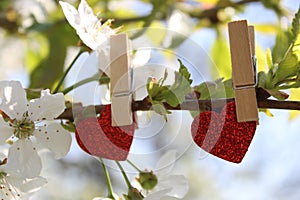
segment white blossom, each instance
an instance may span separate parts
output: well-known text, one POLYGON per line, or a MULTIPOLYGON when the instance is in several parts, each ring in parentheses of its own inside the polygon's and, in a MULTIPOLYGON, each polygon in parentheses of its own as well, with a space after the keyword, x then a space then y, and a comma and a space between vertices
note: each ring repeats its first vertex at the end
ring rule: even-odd
POLYGON ((131 62, 131 64, 133 68, 140 67, 144 66, 151 58, 151 49, 147 49, 147 48, 144 49, 140 48, 142 49, 137 49, 136 53, 135 53, 131 62))
POLYGON ((113 193, 112 196, 113 194, 113 199, 112 198, 104 197, 95 197, 91 200, 122 200, 121 199, 117 194, 113 193))
POLYGON ((101 20, 94 14, 92 8, 87 4, 86 0, 81 0, 78 9, 77 9, 68 3, 61 1, 59 1, 65 16, 70 25, 75 29, 77 34, 85 45, 92 49, 96 51, 99 64, 99 69, 104 72, 108 75, 109 74, 110 50, 110 45, 109 40, 111 35, 115 35, 119 30, 121 28, 113 29, 110 26, 112 20, 109 20, 102 24, 101 20))
POLYGON ((37 152, 37 148, 48 148, 53 154, 56 159, 63 157, 68 153, 71 143, 71 135, 66 130, 62 128, 60 124, 55 123, 54 118, 58 117, 65 109, 65 104, 64 97, 62 93, 51 95, 49 90, 41 90, 41 97, 37 99, 27 100, 25 91, 19 81, 0 81, 0 110, 4 113, 0 117, 0 128, 1 132, 0 137, 0 145, 8 142, 13 144, 9 149, 7 166, 13 171, 17 172, 26 178, 33 178, 39 175, 42 167, 41 160, 37 152))
POLYGON ((107 23, 102 24, 100 19, 95 16, 91 7, 87 4, 86 0, 81 0, 79 5, 78 10, 68 3, 61 1, 59 1, 65 16, 70 25, 75 29, 78 35, 83 42, 85 44, 93 50, 97 50, 107 52, 108 48, 109 37, 114 34, 120 29, 114 29, 110 28, 111 19, 106 22, 107 23))
POLYGON ((0 173, 0 198, 3 199, 27 199, 26 197, 31 193, 38 190, 41 187, 47 183, 47 182, 44 178, 40 177, 36 177, 31 179, 25 178, 17 171, 13 171, 10 167, 7 167, 7 158, 3 158, 6 156, 1 154, 0 173))
POLYGON ((142 190, 142 194, 146 197, 143 199, 148 200, 170 200, 183 199, 187 193, 189 188, 188 184, 188 180, 186 179, 184 175, 181 175, 171 174, 171 172, 175 164, 176 159, 177 159, 176 155, 176 151, 171 150, 167 152, 162 156, 158 162, 155 171, 154 169, 154 174, 156 175, 158 180, 157 184, 153 189, 148 191, 143 189, 142 190))
POLYGON ((12 175, 8 174, 4 171, 0 169, 0 198, 3 199, 23 199, 31 193, 37 190, 48 182, 45 179, 41 177, 37 177, 30 179, 21 178, 20 176, 15 177, 12 175))

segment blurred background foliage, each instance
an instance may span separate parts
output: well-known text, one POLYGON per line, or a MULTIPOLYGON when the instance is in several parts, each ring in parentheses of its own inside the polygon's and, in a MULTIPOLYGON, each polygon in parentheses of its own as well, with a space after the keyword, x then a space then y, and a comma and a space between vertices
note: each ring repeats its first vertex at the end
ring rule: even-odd
MULTIPOLYGON (((208 27, 214 29, 217 33, 217 38, 214 42, 212 49, 212 57, 221 73, 225 78, 229 78, 231 74, 224 65, 229 67, 229 54, 227 41, 221 29, 239 13, 244 12, 246 6, 253 3, 261 4, 267 9, 273 10, 276 14, 279 22, 281 17, 287 15, 288 11, 281 7, 280 0, 264 1, 252 0, 232 1, 228 0, 210 1, 201 1, 165 0, 167 1, 153 0, 133 1, 137 4, 136 8, 128 9, 128 6, 120 6, 118 1, 98 0, 90 0, 89 3, 94 10, 103 21, 111 18, 115 19, 114 27, 123 26, 123 31, 145 27, 161 27, 174 29, 179 28, 179 31, 187 31, 183 34, 191 34, 200 29, 208 27), (185 23, 189 25, 187 30, 180 30, 178 24, 185 23), (173 16, 177 13, 177 21, 172 24, 168 24, 173 16), (135 9, 142 8, 142 12, 135 9)), ((0 26, 6 37, 11 37, 21 39, 26 44, 26 53, 24 66, 30 74, 30 88, 36 88, 43 87, 52 88, 57 81, 62 76, 67 47, 72 45, 76 46, 78 39, 75 32, 66 21, 57 1, 34 1, 2 0, 0 3, 0 26)), ((255 24, 258 31, 280 35, 283 30, 276 24, 255 24)), ((172 38, 171 43, 166 47, 170 48, 179 46, 183 42, 183 38, 172 38)), ((147 29, 142 29, 129 35, 132 39, 137 37, 144 33, 147 29)), ((163 34, 157 34, 157 38, 150 39, 158 44, 163 42, 163 34)), ((76 5, 80 2, 74 1, 68 1, 76 5)), ((280 54, 280 50, 285 51, 284 47, 277 52, 280 54)), ((264 63, 258 66, 264 66, 264 63)))
MULTIPOLYGON (((186 38, 201 35, 204 30, 206 35, 211 34, 215 37, 202 37, 212 39, 206 43, 202 47, 207 51, 218 69, 218 73, 212 72, 212 79, 223 77, 227 79, 231 77, 229 51, 227 33, 227 23, 233 20, 241 19, 249 17, 249 23, 255 26, 258 36, 256 51, 259 71, 265 71, 267 67, 266 52, 268 47, 272 49, 273 62, 277 62, 287 49, 287 38, 285 33, 290 23, 295 11, 299 6, 299 2, 295 1, 271 0, 137 0, 122 0, 118 1, 102 0, 87 0, 89 4, 103 21, 111 18, 114 19, 113 27, 123 26, 122 31, 127 32, 132 40, 143 35, 149 35, 149 39, 156 45, 171 49, 179 48, 186 38), (178 35, 169 36, 166 29, 181 33, 186 37, 178 35), (250 8, 259 8, 260 13, 248 13, 250 8), (162 30, 154 34, 151 28, 162 30), (293 5, 287 9, 286 5, 293 5), (151 29, 142 29, 149 26, 151 29), (263 20, 267 14, 267 20, 263 20)), ((0 79, 20 78, 27 88, 54 88, 63 74, 68 48, 78 45, 79 39, 75 31, 67 22, 57 0, 0 0, 0 50, 1 70, 0 79)), ((224 178, 216 177, 215 172, 220 170, 226 163, 216 163, 210 160, 207 164, 199 166, 199 160, 194 161, 192 153, 183 157, 177 170, 186 174, 190 180, 190 191, 186 199, 252 199, 259 199, 250 192, 257 192, 254 182, 263 179, 258 172, 258 168, 253 166, 262 159, 256 157, 245 161, 244 168, 235 170, 231 178, 224 178), (240 180, 254 183, 246 189, 250 193, 235 195, 227 191, 226 181, 234 180, 238 184, 240 180)), ((61 188, 56 184, 49 184, 48 188, 44 189, 37 195, 36 199, 84 199, 90 199, 95 196, 103 195, 104 182, 99 163, 74 149, 77 149, 76 144, 73 149, 76 153, 59 162, 52 161, 50 157, 45 156, 45 162, 52 166, 44 169, 51 179, 65 177, 61 182, 64 188, 64 193, 58 192, 61 188), (72 175, 73 179, 67 180, 72 175)), ((300 185, 300 176, 298 181, 288 182, 292 186, 282 193, 266 194, 261 199, 300 199, 300 193, 291 189, 296 188, 293 184, 300 185)), ((300 89, 291 89, 290 94, 292 99, 300 100, 300 89)), ((65 0, 77 7, 80 2, 76 0, 65 0)), ((119 178, 116 172, 113 182, 117 183, 119 178)), ((292 112, 290 118, 295 119, 297 112, 292 112)), ((230 173, 234 170, 231 168, 222 172, 230 173)))

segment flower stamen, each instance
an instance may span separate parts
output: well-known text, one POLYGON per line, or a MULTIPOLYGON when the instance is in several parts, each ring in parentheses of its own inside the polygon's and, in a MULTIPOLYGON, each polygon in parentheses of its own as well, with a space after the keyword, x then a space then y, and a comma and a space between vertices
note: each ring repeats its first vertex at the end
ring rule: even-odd
POLYGON ((29 138, 33 133, 35 129, 35 125, 33 121, 32 121, 26 117, 20 120, 18 120, 16 119, 12 120, 11 125, 14 129, 14 134, 17 138, 22 139, 29 138))
POLYGON ((1 200, 8 199, 19 199, 21 196, 18 192, 16 188, 15 188, 10 184, 9 183, 6 179, 7 175, 8 174, 3 171, 0 171, 0 190, 1 200))

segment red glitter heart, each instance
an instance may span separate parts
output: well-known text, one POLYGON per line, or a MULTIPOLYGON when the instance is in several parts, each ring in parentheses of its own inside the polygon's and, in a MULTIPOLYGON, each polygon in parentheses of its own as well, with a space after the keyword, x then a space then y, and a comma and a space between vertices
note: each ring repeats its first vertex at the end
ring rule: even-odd
POLYGON ((192 137, 196 144, 204 150, 218 157, 234 163, 240 163, 244 157, 252 140, 255 133, 257 123, 256 121, 246 122, 237 122, 235 102, 228 102, 220 114, 213 111, 209 111, 203 112, 196 117, 193 122, 191 127, 192 137))
POLYGON ((90 154, 98 157, 121 161, 126 160, 133 140, 133 136, 135 127, 134 122, 132 125, 115 127, 111 126, 111 105, 106 105, 101 112, 100 117, 89 117, 82 120, 76 124, 76 138, 77 142, 81 149, 90 154))

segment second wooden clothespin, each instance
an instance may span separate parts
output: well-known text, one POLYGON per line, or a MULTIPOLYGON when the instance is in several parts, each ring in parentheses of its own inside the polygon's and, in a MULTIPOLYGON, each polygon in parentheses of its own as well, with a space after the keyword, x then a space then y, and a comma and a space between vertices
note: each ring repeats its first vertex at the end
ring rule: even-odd
POLYGON ((129 125, 133 123, 132 110, 131 106, 132 100, 132 73, 129 60, 128 49, 129 43, 127 34, 120 34, 111 36, 110 41, 110 79, 112 99, 111 107, 112 115, 112 126, 122 126, 129 125))
POLYGON ((229 33, 230 48, 231 56, 232 70, 232 74, 233 86, 235 94, 235 100, 237 116, 237 122, 258 121, 258 110, 257 105, 256 92, 255 88, 257 83, 256 64, 255 53, 254 30, 254 26, 248 26, 246 19, 240 21, 236 21, 228 23, 229 33))

